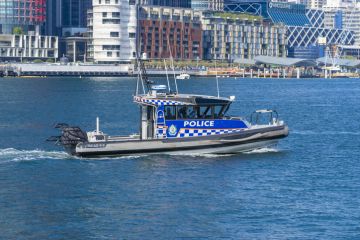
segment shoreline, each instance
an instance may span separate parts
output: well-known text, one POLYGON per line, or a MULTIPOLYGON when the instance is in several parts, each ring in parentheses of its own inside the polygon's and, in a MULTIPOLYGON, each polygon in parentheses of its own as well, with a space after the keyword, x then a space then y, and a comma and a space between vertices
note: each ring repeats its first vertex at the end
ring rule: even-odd
MULTIPOLYGON (((217 76, 220 78, 278 78, 288 79, 295 78, 360 78, 359 73, 345 72, 334 72, 326 77, 322 71, 307 71, 301 68, 258 67, 252 66, 254 67, 246 67, 210 68, 198 68, 186 67, 182 69, 168 70, 164 69, 154 68, 147 69, 147 75, 150 77, 164 77, 168 74, 171 77, 179 75, 185 72, 192 77, 205 77, 214 78, 217 76)), ((70 65, 50 64, 14 63, 0 66, 0 77, 18 77, 25 78, 48 77, 127 77, 137 77, 137 72, 132 64, 107 65, 91 64, 74 64, 70 65)))

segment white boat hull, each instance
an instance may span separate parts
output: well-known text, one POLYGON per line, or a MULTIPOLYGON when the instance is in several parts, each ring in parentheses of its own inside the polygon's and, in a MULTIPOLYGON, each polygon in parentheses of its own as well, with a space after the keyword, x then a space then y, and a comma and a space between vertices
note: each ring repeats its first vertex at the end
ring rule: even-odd
POLYGON ((271 127, 264 129, 246 130, 241 133, 231 134, 225 134, 222 136, 198 137, 194 137, 186 139, 169 139, 145 140, 129 139, 125 141, 86 143, 79 143, 73 151, 72 154, 83 157, 113 156, 126 155, 153 154, 168 154, 180 152, 183 153, 200 154, 229 154, 250 151, 256 149, 272 146, 276 145, 279 139, 288 136, 288 129, 286 125, 281 127, 271 127))

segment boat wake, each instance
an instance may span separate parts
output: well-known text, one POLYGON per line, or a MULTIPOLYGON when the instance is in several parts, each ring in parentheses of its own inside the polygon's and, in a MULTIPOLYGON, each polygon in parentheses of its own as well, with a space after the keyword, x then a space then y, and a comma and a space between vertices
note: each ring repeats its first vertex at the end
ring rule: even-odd
POLYGON ((39 149, 33 150, 20 150, 12 148, 8 148, 6 149, 0 149, 0 164, 12 162, 32 161, 45 160, 73 160, 77 159, 86 161, 87 160, 91 161, 98 160, 113 160, 130 159, 134 159, 144 157, 139 155, 129 156, 110 157, 94 158, 82 158, 69 155, 65 152, 57 151, 51 151, 37 150, 39 149))
POLYGON ((53 159, 71 159, 72 157, 67 154, 68 153, 62 152, 53 151, 35 150, 20 150, 12 148, 9 148, 5 149, 0 149, 0 164, 11 162, 32 161, 38 160, 53 159))
POLYGON ((230 156, 235 154, 221 154, 205 153, 192 153, 186 152, 180 153, 180 152, 178 153, 171 153, 168 155, 173 156, 185 156, 197 158, 196 157, 210 158, 214 158, 225 157, 230 156))
POLYGON ((269 147, 265 147, 265 148, 256 149, 246 152, 243 153, 246 154, 255 154, 270 153, 276 153, 281 152, 281 150, 276 148, 269 147))
POLYGON ((213 158, 217 158, 233 156, 239 154, 257 154, 272 153, 276 153, 281 152, 281 150, 277 148, 273 147, 264 147, 266 148, 253 149, 255 150, 241 152, 239 153, 224 154, 206 153, 173 153, 169 155, 174 156, 185 156, 194 157, 213 158))

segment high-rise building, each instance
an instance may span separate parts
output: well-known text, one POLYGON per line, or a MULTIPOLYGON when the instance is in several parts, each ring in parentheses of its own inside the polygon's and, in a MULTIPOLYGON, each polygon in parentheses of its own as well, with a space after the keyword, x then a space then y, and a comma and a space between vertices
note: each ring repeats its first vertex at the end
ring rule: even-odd
POLYGON ((211 59, 231 60, 238 59, 253 59, 255 56, 262 55, 277 57, 284 57, 286 54, 286 28, 282 25, 273 24, 269 22, 265 22, 259 17, 252 20, 248 20, 247 15, 237 14, 228 14, 205 12, 202 19, 204 59, 211 59))
POLYGON ((88 46, 88 52, 87 56, 90 61, 107 64, 112 63, 119 63, 128 62, 131 60, 136 58, 136 41, 137 19, 137 7, 135 3, 137 1, 129 0, 93 0, 93 6, 91 11, 88 11, 88 33, 89 37, 88 46))
POLYGON ((146 53, 148 58, 157 59, 170 58, 171 55, 174 59, 189 60, 202 59, 202 41, 201 16, 201 12, 196 12, 191 9, 183 8, 157 7, 149 6, 143 6, 139 12, 139 35, 140 49, 141 53, 146 53))
POLYGON ((47 8, 47 12, 46 16, 47 20, 46 29, 47 34, 53 35, 64 36, 70 36, 79 35, 86 32, 87 24, 87 10, 91 8, 92 4, 92 0, 46 0, 47 8))
POLYGON ((191 3, 191 8, 195 10, 200 10, 207 11, 205 10, 218 11, 223 11, 224 9, 224 0, 192 0, 191 3))
POLYGON ((46 17, 46 0, 0 0, 0 34, 12 34, 15 27, 21 28, 24 33, 33 32, 40 33, 46 17))
POLYGON ((307 7, 313 9, 321 9, 325 4, 326 6, 327 0, 307 0, 307 7))
POLYGON ((87 11, 91 6, 91 0, 58 0, 58 4, 62 5, 61 6, 61 16, 60 14, 62 31, 63 36, 70 36, 82 31, 81 29, 85 30, 87 26, 87 11))
POLYGON ((50 59, 48 58, 56 59, 58 56, 58 37, 46 36, 41 35, 43 31, 44 24, 46 19, 46 0, 0 0, 0 61, 9 60, 38 59, 50 59))
POLYGON ((340 1, 335 2, 330 2, 322 8, 325 13, 324 23, 326 27, 333 28, 344 29, 349 30, 354 32, 355 38, 355 44, 360 46, 360 6, 355 3, 351 3, 340 1))
POLYGON ((86 37, 85 37, 87 30, 87 10, 91 8, 92 4, 92 0, 47 0, 46 29, 46 34, 51 35, 55 35, 60 37, 59 46, 60 56, 64 55, 68 57, 73 61, 83 61, 86 56, 86 37))
POLYGON ((191 0, 140 0, 140 4, 143 5, 148 5, 161 6, 186 8, 191 8, 191 0))
POLYGON ((324 26, 324 14, 322 10, 316 9, 307 9, 305 5, 300 4, 277 2, 267 2, 263 0, 238 0, 241 3, 236 3, 237 0, 226 0, 227 2, 231 1, 233 3, 225 5, 225 11, 230 12, 239 12, 249 14, 254 14, 262 17, 276 24, 283 24, 287 30, 287 43, 288 57, 314 58, 313 51, 313 46, 323 47, 318 45, 319 39, 326 39, 327 44, 336 45, 352 45, 355 41, 353 32, 345 29, 336 29, 333 27, 328 27, 324 26))

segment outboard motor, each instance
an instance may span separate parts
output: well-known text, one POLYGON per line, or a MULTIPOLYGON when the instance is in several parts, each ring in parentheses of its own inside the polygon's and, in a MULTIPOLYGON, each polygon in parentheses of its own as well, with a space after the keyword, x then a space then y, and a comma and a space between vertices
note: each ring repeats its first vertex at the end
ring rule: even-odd
POLYGON ((77 154, 76 153, 75 150, 78 143, 81 143, 88 142, 87 134, 78 127, 74 126, 69 126, 68 124, 60 123, 55 125, 56 130, 57 129, 61 129, 61 135, 59 136, 53 136, 47 139, 47 141, 51 141, 56 143, 54 144, 58 145, 63 146, 66 151, 73 155, 77 154))

